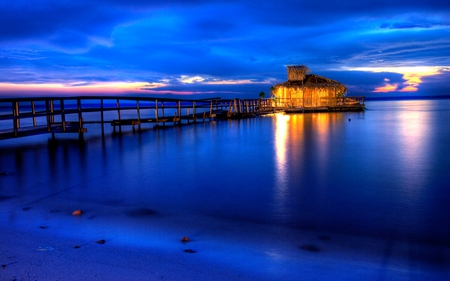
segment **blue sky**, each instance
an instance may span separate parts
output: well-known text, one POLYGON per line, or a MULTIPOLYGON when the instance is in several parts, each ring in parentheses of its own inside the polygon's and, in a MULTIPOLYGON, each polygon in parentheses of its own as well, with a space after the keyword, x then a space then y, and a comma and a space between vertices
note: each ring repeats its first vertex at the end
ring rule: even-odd
POLYGON ((108 0, 91 1, 37 0, 33 1, 15 0, 0 0, 0 95, 49 94, 117 94, 129 93, 154 96, 164 94, 233 97, 257 97, 260 91, 270 92, 270 87, 286 80, 286 65, 307 65, 313 73, 340 81, 348 87, 349 95, 381 96, 408 95, 450 95, 450 2, 439 0, 415 1, 358 1, 309 1, 220 1, 208 0, 180 1, 108 0))

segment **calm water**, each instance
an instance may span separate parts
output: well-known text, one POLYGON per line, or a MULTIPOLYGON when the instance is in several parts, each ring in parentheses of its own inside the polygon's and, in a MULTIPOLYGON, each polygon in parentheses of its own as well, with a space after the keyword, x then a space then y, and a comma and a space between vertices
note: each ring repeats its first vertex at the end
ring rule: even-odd
POLYGON ((49 136, 32 137, 0 142, 0 201, 15 197, 27 198, 29 204, 48 196, 71 201, 86 202, 103 205, 131 205, 162 212, 170 212, 181 215, 198 214, 245 223, 277 224, 295 228, 404 240, 417 240, 436 243, 450 244, 450 226, 447 222, 450 207, 450 100, 426 100, 422 101, 395 101, 369 102, 365 113, 325 113, 297 115, 277 115, 243 120, 223 121, 161 129, 149 129, 139 133, 128 132, 120 136, 107 133, 103 139, 97 132, 99 127, 90 127, 83 143, 79 143, 76 136, 68 137, 57 136, 57 142, 48 142, 49 136))

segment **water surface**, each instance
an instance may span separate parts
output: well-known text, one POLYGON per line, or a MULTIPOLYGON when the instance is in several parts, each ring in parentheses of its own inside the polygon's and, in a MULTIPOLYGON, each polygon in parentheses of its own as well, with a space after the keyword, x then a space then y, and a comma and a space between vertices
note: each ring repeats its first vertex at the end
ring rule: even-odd
POLYGON ((447 222, 447 216, 450 212, 450 125, 450 100, 421 100, 417 101, 395 101, 367 102, 367 111, 360 113, 351 112, 345 113, 279 114, 258 118, 201 123, 193 125, 155 129, 150 127, 141 132, 124 129, 122 134, 112 134, 108 126, 103 138, 99 125, 90 126, 84 140, 81 144, 75 136, 56 136, 56 141, 50 141, 48 136, 38 136, 0 142, 0 199, 23 198, 24 207, 49 198, 59 198, 68 202, 84 202, 112 206, 134 206, 143 210, 187 216, 197 214, 234 221, 284 226, 295 229, 313 230, 400 240, 450 244, 450 227, 447 222))

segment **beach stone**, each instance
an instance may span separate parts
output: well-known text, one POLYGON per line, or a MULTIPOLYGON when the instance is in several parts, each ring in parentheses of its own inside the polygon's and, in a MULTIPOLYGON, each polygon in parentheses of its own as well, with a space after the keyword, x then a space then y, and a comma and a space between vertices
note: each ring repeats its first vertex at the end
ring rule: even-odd
POLYGON ((187 253, 196 253, 196 251, 191 249, 185 249, 184 252, 187 253))

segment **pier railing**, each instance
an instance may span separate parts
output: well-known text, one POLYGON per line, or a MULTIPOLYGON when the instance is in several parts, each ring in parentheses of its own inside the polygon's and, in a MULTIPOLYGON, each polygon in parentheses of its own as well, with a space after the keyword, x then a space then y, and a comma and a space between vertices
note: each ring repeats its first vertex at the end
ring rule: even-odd
POLYGON ((295 108, 299 107, 310 108, 314 108, 327 107, 335 109, 344 109, 347 107, 365 107, 365 96, 353 96, 351 97, 315 97, 293 98, 276 98, 272 100, 272 106, 280 108, 295 108))
POLYGON ((51 133, 53 137, 55 133, 78 133, 81 137, 87 130, 84 124, 101 124, 103 133, 104 124, 110 124, 114 129, 129 125, 140 128, 143 123, 152 123, 157 126, 169 123, 175 124, 192 123, 214 119, 239 118, 283 111, 291 113, 299 112, 351 110, 364 110, 364 97, 339 97, 314 99, 314 104, 306 99, 225 99, 215 98, 191 100, 148 97, 88 96, 80 96, 78 97, 58 97, 14 98, 0 99, 0 140, 46 133, 51 133))

